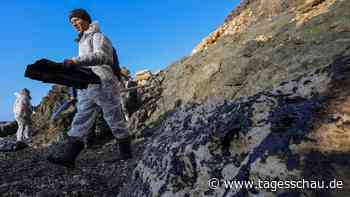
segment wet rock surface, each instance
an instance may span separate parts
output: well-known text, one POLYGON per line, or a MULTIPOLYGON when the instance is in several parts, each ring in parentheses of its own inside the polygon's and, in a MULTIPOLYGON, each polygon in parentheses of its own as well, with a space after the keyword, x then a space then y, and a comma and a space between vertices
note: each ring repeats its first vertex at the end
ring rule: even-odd
MULTIPOLYGON (((205 105, 191 104, 185 105, 175 111, 157 128, 146 146, 142 159, 138 163, 133 173, 130 185, 136 185, 131 188, 125 187, 120 196, 248 196, 256 195, 273 196, 349 196, 350 186, 345 186, 349 181, 349 175, 341 173, 349 170, 350 157, 347 149, 340 148, 335 152, 311 148, 321 142, 313 137, 315 126, 330 114, 324 112, 328 105, 341 97, 350 97, 349 91, 343 89, 350 81, 346 77, 350 70, 350 59, 346 56, 339 57, 330 65, 299 77, 294 80, 282 83, 271 91, 265 91, 250 97, 244 97, 235 101, 210 101, 205 105), (246 189, 226 189, 222 186, 214 190, 209 188, 208 181, 212 178, 223 180, 271 180, 322 180, 328 183, 334 179, 343 180, 344 189, 293 190, 283 189, 246 189)), ((350 138, 346 138, 346 143, 350 144, 350 138)))

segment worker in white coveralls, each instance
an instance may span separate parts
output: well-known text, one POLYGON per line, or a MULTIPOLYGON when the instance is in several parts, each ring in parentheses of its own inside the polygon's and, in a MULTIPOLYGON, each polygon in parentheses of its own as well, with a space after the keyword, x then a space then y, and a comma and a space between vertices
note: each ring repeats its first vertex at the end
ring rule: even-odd
POLYGON ((30 92, 28 89, 24 88, 19 93, 15 93, 16 99, 14 106, 14 110, 15 118, 17 122, 18 126, 18 129, 16 135, 17 141, 25 141, 30 139, 32 135, 32 119, 31 121, 32 109, 30 92))
POLYGON ((116 144, 120 154, 119 157, 122 159, 128 159, 132 157, 129 132, 126 126, 126 122, 121 111, 120 96, 120 90, 118 77, 114 74, 111 66, 114 62, 113 48, 111 42, 100 30, 97 23, 92 23, 89 14, 83 9, 76 9, 70 12, 69 18, 70 22, 73 27, 79 34, 77 40, 79 47, 79 56, 64 61, 64 66, 70 67, 77 66, 83 66, 90 67, 95 74, 100 78, 102 84, 89 84, 87 89, 78 90, 77 102, 77 112, 74 116, 70 131, 68 133, 68 139, 61 151, 64 155, 52 154, 47 158, 50 162, 68 167, 74 167, 75 160, 83 148, 87 137, 93 126, 99 111, 102 109, 103 116, 116 139, 116 144))

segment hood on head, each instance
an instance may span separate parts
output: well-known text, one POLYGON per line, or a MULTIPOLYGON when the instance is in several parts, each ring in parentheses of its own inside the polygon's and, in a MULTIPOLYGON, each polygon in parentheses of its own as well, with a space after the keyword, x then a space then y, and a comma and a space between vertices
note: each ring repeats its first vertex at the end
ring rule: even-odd
POLYGON ((85 35, 86 37, 86 35, 98 32, 100 32, 100 29, 98 21, 93 21, 89 26, 89 28, 85 31, 84 32, 79 34, 77 38, 74 40, 77 42, 79 42, 81 38, 85 35))
POLYGON ((17 98, 27 98, 31 100, 33 98, 28 94, 27 94, 19 92, 15 92, 14 94, 16 97, 17 98))
POLYGON ((100 32, 100 27, 98 21, 94 21, 89 25, 89 29, 84 32, 86 34, 100 32))

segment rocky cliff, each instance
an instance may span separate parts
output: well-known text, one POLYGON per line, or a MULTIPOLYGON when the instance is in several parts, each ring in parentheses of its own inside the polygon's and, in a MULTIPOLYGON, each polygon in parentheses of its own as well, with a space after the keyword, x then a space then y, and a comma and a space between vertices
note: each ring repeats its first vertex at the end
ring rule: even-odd
POLYGON ((347 76, 350 72, 350 51, 338 57, 332 64, 273 87, 271 91, 262 91, 255 95, 230 101, 217 99, 210 100, 204 104, 186 104, 176 109, 161 125, 153 128, 153 135, 149 138, 141 160, 137 164, 132 176, 130 185, 135 187, 125 187, 120 196, 202 196, 349 196, 350 188, 347 184, 350 180, 349 168, 350 160, 350 134, 347 107, 350 93, 346 87, 350 85, 350 81, 347 76), (344 184, 342 189, 319 189, 311 188, 295 189, 277 188, 273 186, 262 188, 240 188, 236 187, 226 188, 223 182, 213 188, 209 187, 208 181, 213 178, 223 181, 255 181, 256 185, 259 180, 271 182, 297 180, 322 180, 327 184, 336 179, 344 184))
POLYGON ((47 95, 43 98, 41 102, 36 109, 34 114, 32 115, 34 132, 37 135, 34 135, 34 145, 39 147, 42 146, 46 146, 58 141, 63 138, 64 135, 67 131, 70 125, 72 118, 72 109, 67 110, 67 112, 61 116, 62 117, 55 122, 51 120, 53 114, 69 97, 68 92, 68 88, 64 86, 54 85, 47 95))
POLYGON ((308 1, 251 0, 253 1, 243 1, 238 10, 234 11, 222 26, 214 34, 205 39, 202 44, 195 48, 193 54, 169 66, 165 71, 165 79, 162 85, 163 89, 162 100, 159 105, 163 112, 170 110, 175 107, 177 103, 195 102, 200 103, 212 97, 227 99, 234 99, 244 96, 251 96, 261 91, 269 89, 283 81, 287 81, 318 68, 331 64, 335 56, 342 53, 347 47, 349 26, 347 18, 346 8, 348 3, 344 1, 319 0, 308 1))
MULTIPOLYGON (((129 122, 134 138, 135 159, 125 162, 117 161, 112 140, 85 150, 79 159, 76 170, 69 170, 48 164, 44 158, 48 150, 41 146, 33 147, 14 153, 0 153, 0 192, 6 196, 26 195, 39 196, 125 196, 165 197, 244 196, 312 197, 350 196, 350 93, 349 89, 350 59, 350 0, 243 0, 238 8, 233 11, 219 28, 206 38, 194 49, 192 54, 171 65, 149 80, 150 87, 140 90, 140 109, 134 113, 129 122), (311 181, 323 181, 323 188, 307 187, 300 189, 288 187, 281 181, 302 180, 311 181), (263 187, 225 187, 224 181, 270 181, 263 187), (341 188, 335 189, 327 184, 335 180, 342 183, 341 188), (208 180, 219 180, 219 185, 209 185, 208 180), (278 182, 285 185, 278 187, 270 184, 278 182)), ((47 118, 51 115, 53 106, 61 102, 62 97, 54 96, 65 89, 55 88, 43 102, 35 119, 37 123, 42 123, 37 138, 47 131, 47 118)), ((69 127, 64 122, 53 127, 69 127)), ((52 135, 58 132, 52 130, 52 135)))

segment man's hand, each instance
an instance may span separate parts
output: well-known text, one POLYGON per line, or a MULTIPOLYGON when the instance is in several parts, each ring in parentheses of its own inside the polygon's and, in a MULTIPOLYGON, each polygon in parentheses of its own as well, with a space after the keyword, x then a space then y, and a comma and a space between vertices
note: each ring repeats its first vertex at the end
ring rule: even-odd
POLYGON ((75 65, 75 62, 73 60, 69 59, 64 59, 64 63, 63 61, 65 67, 68 69, 73 68, 71 67, 75 65))

